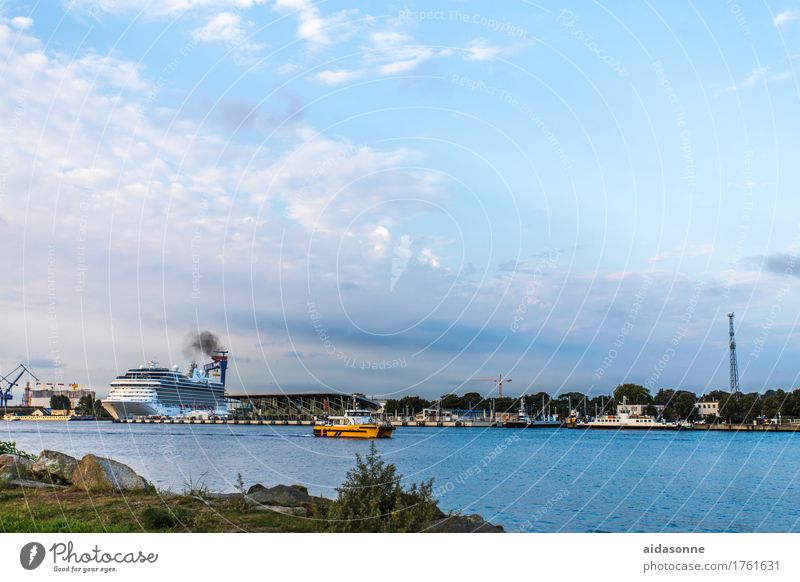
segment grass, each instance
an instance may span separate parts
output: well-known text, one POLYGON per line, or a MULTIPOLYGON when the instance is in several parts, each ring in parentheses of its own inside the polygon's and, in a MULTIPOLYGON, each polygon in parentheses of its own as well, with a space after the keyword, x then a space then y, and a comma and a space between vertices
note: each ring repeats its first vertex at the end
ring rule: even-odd
POLYGON ((0 532, 59 533, 104 532, 309 532, 324 531, 326 522, 312 517, 295 517, 269 511, 253 511, 245 508, 239 498, 205 499, 195 496, 160 492, 91 494, 75 490, 58 490, 6 489, 0 491, 0 532))

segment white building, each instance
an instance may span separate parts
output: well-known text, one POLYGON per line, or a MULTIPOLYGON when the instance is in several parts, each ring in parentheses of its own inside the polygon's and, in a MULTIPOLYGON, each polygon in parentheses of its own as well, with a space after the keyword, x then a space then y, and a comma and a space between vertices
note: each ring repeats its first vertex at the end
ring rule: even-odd
POLYGON ((695 404, 699 415, 707 417, 719 415, 719 401, 700 401, 695 404))

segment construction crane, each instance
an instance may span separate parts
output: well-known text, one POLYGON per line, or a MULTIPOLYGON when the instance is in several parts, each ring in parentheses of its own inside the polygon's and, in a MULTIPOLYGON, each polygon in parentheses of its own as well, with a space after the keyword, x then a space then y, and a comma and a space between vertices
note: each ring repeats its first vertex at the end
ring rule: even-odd
POLYGON ((732 395, 737 399, 741 397, 741 392, 739 384, 738 366, 737 362, 736 345, 734 334, 734 313, 732 312, 727 315, 729 319, 729 339, 730 361, 730 390, 732 395))
POLYGON ((498 377, 494 378, 474 378, 470 381, 479 381, 492 382, 496 384, 498 389, 498 398, 503 398, 503 384, 512 382, 512 378, 508 377, 504 377, 502 372, 500 372, 498 377))
POLYGON ((0 399, 2 403, 4 414, 7 412, 7 402, 13 398, 12 394, 12 390, 18 383, 21 378, 26 372, 37 381, 39 380, 32 371, 23 364, 20 364, 5 376, 0 376, 0 399), (20 371, 12 381, 11 377, 16 371, 20 371))

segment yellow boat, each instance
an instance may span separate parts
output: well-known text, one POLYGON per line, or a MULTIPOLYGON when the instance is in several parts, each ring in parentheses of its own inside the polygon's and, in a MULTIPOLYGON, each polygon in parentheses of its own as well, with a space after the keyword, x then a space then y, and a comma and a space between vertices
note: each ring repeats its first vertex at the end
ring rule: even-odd
POLYGON ((378 438, 389 438, 395 428, 389 423, 375 419, 369 410, 347 410, 344 416, 332 416, 314 426, 314 436, 338 438, 359 438, 363 439, 378 438))

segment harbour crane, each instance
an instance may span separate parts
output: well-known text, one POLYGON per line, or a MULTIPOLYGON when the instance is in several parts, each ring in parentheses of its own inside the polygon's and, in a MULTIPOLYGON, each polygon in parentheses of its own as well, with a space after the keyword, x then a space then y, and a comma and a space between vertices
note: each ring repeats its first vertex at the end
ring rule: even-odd
POLYGON ((5 414, 7 411, 7 402, 13 398, 12 394, 12 390, 18 383, 24 374, 27 373, 37 381, 39 380, 32 371, 23 364, 20 364, 5 376, 0 375, 0 400, 2 400, 2 406, 5 414), (11 379, 11 376, 18 371, 19 371, 15 378, 11 379))
POLYGON ((498 389, 498 397, 501 398, 503 397, 503 384, 512 382, 512 378, 508 377, 504 377, 502 372, 500 372, 498 377, 494 378, 474 378, 470 381, 479 381, 492 382, 496 384, 498 389))

